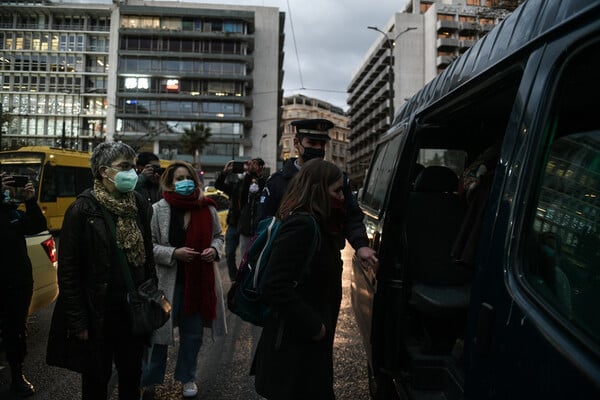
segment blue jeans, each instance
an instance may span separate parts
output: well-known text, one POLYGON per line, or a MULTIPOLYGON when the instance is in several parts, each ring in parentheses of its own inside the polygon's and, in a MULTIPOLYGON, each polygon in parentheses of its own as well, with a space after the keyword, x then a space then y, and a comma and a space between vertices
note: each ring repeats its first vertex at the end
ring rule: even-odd
MULTIPOLYGON (((174 375, 174 379, 183 383, 191 382, 196 380, 197 357, 203 341, 203 330, 204 324, 201 316, 197 314, 186 316, 183 311, 184 288, 183 283, 178 283, 175 288, 173 303, 172 315, 173 323, 179 325, 179 335, 180 341, 175 370, 174 375)), ((150 386, 164 383, 168 351, 168 345, 154 344, 151 349, 151 354, 149 362, 146 357, 143 367, 142 386, 150 386)))
POLYGON ((236 253, 239 242, 240 235, 237 226, 228 226, 225 237, 225 250, 229 276, 232 281, 235 279, 237 273, 238 267, 236 260, 236 253))

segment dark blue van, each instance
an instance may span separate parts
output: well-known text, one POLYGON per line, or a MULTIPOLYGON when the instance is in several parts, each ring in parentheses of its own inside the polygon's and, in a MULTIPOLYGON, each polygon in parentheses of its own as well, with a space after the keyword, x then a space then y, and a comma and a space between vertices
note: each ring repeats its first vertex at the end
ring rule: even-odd
POLYGON ((379 141, 359 200, 366 217, 367 231, 382 263, 377 274, 353 261, 352 301, 367 353, 371 392, 376 399, 600 399, 600 0, 529 0, 409 100, 397 113, 392 127, 379 141))

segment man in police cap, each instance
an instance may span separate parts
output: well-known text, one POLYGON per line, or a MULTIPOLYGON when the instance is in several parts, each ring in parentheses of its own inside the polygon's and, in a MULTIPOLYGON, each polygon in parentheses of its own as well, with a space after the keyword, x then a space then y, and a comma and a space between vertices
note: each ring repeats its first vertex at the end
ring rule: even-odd
MULTIPOLYGON (((299 154, 299 158, 291 158, 283 165, 282 169, 271 175, 262 192, 258 212, 259 220, 275 215, 284 194, 291 179, 300 169, 305 162, 315 158, 324 158, 326 145, 330 139, 328 132, 334 125, 331 121, 324 119, 306 119, 294 121, 290 124, 295 128, 294 146, 299 154)), ((374 268, 378 268, 378 260, 374 250, 370 248, 363 220, 363 214, 351 192, 348 177, 344 173, 344 183, 343 190, 345 202, 344 236, 356 251, 358 258, 366 265, 374 268)))

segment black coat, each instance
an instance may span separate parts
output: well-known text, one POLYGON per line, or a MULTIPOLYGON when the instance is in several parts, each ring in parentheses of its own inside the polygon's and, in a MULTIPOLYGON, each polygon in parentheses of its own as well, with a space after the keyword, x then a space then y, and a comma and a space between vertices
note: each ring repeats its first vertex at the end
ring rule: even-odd
POLYGON ((234 180, 230 178, 231 174, 220 173, 215 183, 215 188, 223 191, 230 197, 230 207, 228 212, 227 223, 230 226, 236 226, 241 234, 248 236, 252 236, 255 232, 259 221, 258 216, 258 205, 260 194, 264 187, 266 180, 265 178, 256 176, 246 173, 242 179, 234 180), (255 178, 260 190, 254 194, 249 193, 249 188, 255 178))
POLYGON ((28 255, 25 235, 30 235, 38 233, 47 229, 46 220, 34 198, 26 202, 26 212, 19 211, 14 206, 4 204, 0 205, 0 254, 2 254, 2 262, 0 262, 0 287, 27 287, 31 288, 33 284, 32 269, 32 265, 28 255))
MULTIPOLYGON (((126 290, 121 267, 118 263, 115 240, 109 226, 106 222, 101 207, 89 189, 78 196, 66 212, 61 232, 58 265, 59 295, 56 302, 49 335, 47 353, 47 364, 62 367, 81 372, 86 350, 84 344, 75 338, 76 334, 87 329, 90 339, 88 344, 93 346, 95 341, 101 342, 103 338, 103 325, 107 304, 113 304, 120 299, 125 307, 126 290)), ((144 265, 130 268, 135 287, 149 278, 156 279, 147 202, 136 192, 138 210, 137 223, 143 234, 146 260, 144 265)), ((149 338, 140 338, 145 343, 149 338)))
MULTIPOLYGON (((291 180, 299 171, 295 164, 296 158, 290 158, 283 166, 280 170, 276 172, 267 180, 260 199, 257 212, 257 217, 258 221, 275 215, 279 207, 283 197, 291 180)), ((343 191, 345 199, 344 204, 346 210, 345 217, 343 224, 344 236, 355 250, 360 248, 370 246, 363 221, 364 215, 352 193, 348 178, 344 174, 343 187, 343 191)), ((343 248, 344 244, 343 240, 338 245, 343 248)))
POLYGON ((319 248, 306 268, 308 254, 314 235, 313 223, 309 217, 296 214, 283 222, 273 244, 273 249, 265 271, 263 291, 264 301, 273 307, 275 312, 263 329, 253 364, 253 371, 256 376, 255 383, 257 392, 270 400, 315 399, 333 399, 333 360, 332 356, 333 342, 342 294, 341 282, 342 262, 335 238, 321 230, 319 248), (326 335, 321 341, 315 341, 311 338, 319 333, 323 323, 326 328, 326 335))

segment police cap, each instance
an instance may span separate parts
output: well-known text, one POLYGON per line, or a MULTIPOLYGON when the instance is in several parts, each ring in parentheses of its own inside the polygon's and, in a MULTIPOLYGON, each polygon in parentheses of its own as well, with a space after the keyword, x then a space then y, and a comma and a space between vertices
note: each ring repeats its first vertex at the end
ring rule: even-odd
POLYGON ((291 122, 291 125, 295 127, 296 135, 310 138, 315 140, 319 140, 328 141, 330 138, 328 134, 329 129, 333 128, 334 124, 330 121, 326 119, 305 119, 291 122))

